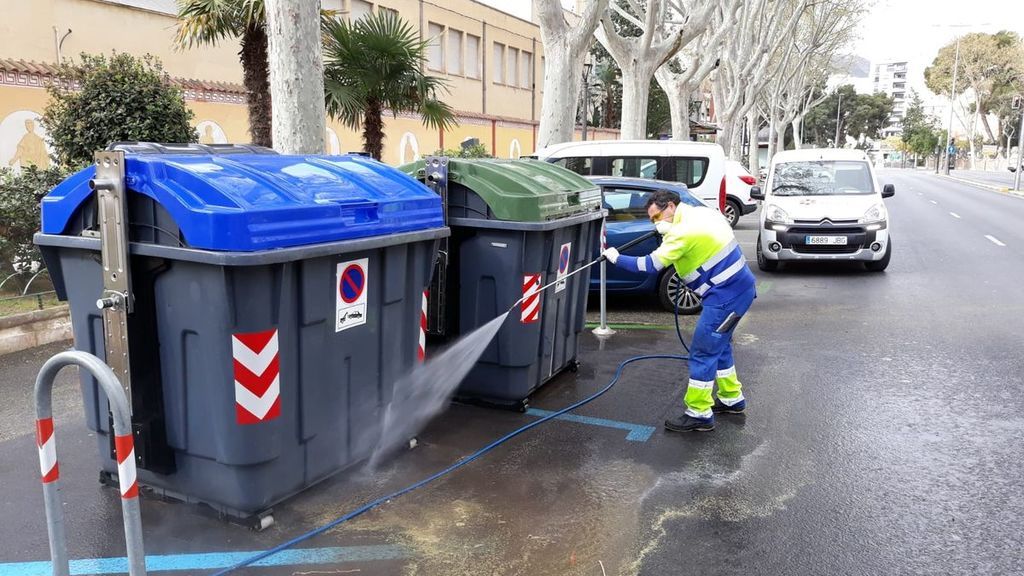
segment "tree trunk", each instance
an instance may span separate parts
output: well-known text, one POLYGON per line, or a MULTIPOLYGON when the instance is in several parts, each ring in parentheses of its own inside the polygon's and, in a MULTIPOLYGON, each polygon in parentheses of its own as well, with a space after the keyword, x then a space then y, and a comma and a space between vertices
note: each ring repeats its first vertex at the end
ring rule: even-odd
POLYGON ((747 129, 750 136, 750 142, 748 150, 748 170, 754 177, 759 179, 759 173, 760 169, 759 162, 758 128, 758 115, 756 111, 752 109, 747 113, 747 129))
POLYGON ((801 131, 803 116, 798 115, 792 122, 793 133, 794 147, 798 150, 802 148, 802 138, 801 131))
POLYGON ((648 66, 639 66, 634 62, 621 67, 623 92, 622 103, 621 132, 621 138, 625 140, 646 139, 647 135, 647 114, 650 89, 650 82, 653 72, 648 66))
POLYGON ((272 105, 269 82, 268 59, 268 42, 265 30, 259 26, 251 26, 243 32, 239 56, 243 71, 243 82, 246 90, 249 130, 251 143, 259 146, 272 147, 272 105))
POLYGON ((986 142, 994 142, 998 143, 998 139, 996 137, 993 132, 990 124, 988 120, 988 110, 980 110, 979 115, 987 138, 986 142))
POLYGON ((733 131, 730 140, 730 148, 728 152, 728 159, 739 160, 742 156, 743 134, 744 124, 745 123, 733 121, 733 131))
POLYGON ((968 134, 969 140, 970 160, 969 166, 971 170, 975 170, 976 149, 975 144, 978 120, 979 114, 976 106, 971 128, 968 134))
POLYGON ((272 124, 275 149, 287 154, 323 154, 325 147, 326 117, 324 95, 324 84, 320 26, 320 0, 266 0, 266 9, 271 94, 275 104, 272 124))
POLYGON ((691 92, 687 91, 681 91, 678 99, 678 103, 677 107, 671 110, 672 116, 672 121, 673 139, 687 141, 691 139, 690 124, 690 104, 691 92))
POLYGON ((576 6, 584 8, 577 21, 570 27, 565 20, 561 3, 549 0, 534 0, 532 4, 534 17, 540 26, 541 38, 545 53, 544 86, 540 123, 537 132, 537 149, 554 144, 571 141, 575 130, 575 122, 581 97, 583 62, 602 14, 607 10, 608 0, 588 0, 584 5, 578 2, 576 6))
POLYGON ((730 154, 731 149, 732 135, 734 131, 733 128, 733 124, 732 120, 725 120, 720 118, 720 124, 719 122, 720 129, 716 137, 716 141, 723 149, 726 155, 730 154))
POLYGON ((382 116, 382 107, 380 103, 374 100, 367 103, 367 107, 364 111, 363 132, 364 151, 370 154, 375 159, 382 160, 382 154, 384 135, 382 116))
POLYGON ((537 148, 541 149, 554 144, 572 141, 581 97, 582 81, 582 59, 571 54, 565 42, 554 42, 546 47, 545 56, 544 86, 540 122, 537 134, 537 148))
POLYGON ((684 83, 677 82, 675 76, 664 66, 655 71, 655 78, 667 97, 670 110, 672 140, 689 140, 690 136, 689 125, 689 104, 690 94, 684 83))
POLYGON ((787 123, 783 122, 776 122, 776 142, 775 153, 777 153, 785 150, 785 136, 787 127, 787 123))

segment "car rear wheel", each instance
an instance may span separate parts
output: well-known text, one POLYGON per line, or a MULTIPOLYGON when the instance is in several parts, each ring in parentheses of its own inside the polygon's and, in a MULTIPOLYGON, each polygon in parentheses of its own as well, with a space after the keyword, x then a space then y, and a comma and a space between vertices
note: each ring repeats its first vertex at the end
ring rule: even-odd
POLYGON ((868 270, 874 272, 881 272, 885 270, 889 264, 891 257, 892 240, 890 238, 887 245, 885 254, 881 260, 866 262, 865 265, 868 270))
POLYGON ((759 269, 763 271, 772 272, 777 270, 779 266, 779 262, 775 260, 770 260, 765 257, 762 248, 761 237, 759 234, 756 241, 756 256, 759 269))
POLYGON ((685 286, 675 272, 671 270, 663 274, 659 282, 658 296, 662 307, 667 311, 674 312, 677 295, 679 299, 679 313, 685 315, 691 315, 699 313, 702 307, 700 296, 685 286))
POLYGON ((732 228, 735 228, 739 220, 742 210, 740 205, 736 200, 730 199, 726 199, 724 215, 732 228))

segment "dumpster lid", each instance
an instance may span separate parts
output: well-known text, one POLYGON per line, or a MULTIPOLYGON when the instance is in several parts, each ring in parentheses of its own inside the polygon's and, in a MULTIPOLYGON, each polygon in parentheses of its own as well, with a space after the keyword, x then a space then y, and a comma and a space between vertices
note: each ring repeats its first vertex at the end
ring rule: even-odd
MULTIPOLYGON (((527 222, 540 222, 581 213, 601 210, 601 193, 599 187, 574 172, 547 162, 527 159, 512 160, 490 159, 467 159, 451 158, 448 164, 448 173, 450 182, 463 185, 479 195, 488 206, 496 219, 501 220, 527 222)), ((399 169, 422 180, 425 161, 402 165, 399 169)))
MULTIPOLYGON (((322 156, 301 156, 233 150, 229 153, 198 153, 194 150, 168 153, 128 149, 125 164, 126 186, 132 193, 147 196, 165 208, 180 230, 190 248, 231 251, 256 251, 444 227, 443 213, 439 197, 423 185, 398 170, 360 155, 322 156)), ((96 171, 90 166, 66 179, 49 193, 42 201, 42 233, 47 234, 66 234, 75 212, 93 195, 88 183, 96 171)))

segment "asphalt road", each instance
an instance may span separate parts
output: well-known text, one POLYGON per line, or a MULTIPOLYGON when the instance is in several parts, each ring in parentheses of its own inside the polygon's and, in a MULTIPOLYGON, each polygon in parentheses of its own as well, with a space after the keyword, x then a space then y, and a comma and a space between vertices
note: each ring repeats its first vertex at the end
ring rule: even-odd
MULTIPOLYGON (((738 362, 749 383, 752 408, 744 432, 759 444, 738 463, 707 457, 710 473, 679 501, 677 493, 650 500, 651 507, 677 505, 680 511, 666 520, 666 539, 675 542, 649 557, 642 574, 1018 574, 1024 572, 1023 536, 1020 521, 1024 508, 1021 449, 1024 444, 1022 385, 1024 325, 1019 319, 1024 311, 1024 201, 920 173, 891 171, 880 174, 898 190, 888 203, 893 223, 894 257, 886 274, 867 274, 850 267, 803 267, 760 278, 772 288, 763 292, 745 330, 757 337, 756 352, 741 350, 738 362)), ((708 452, 731 449, 733 437, 723 445, 701 443, 708 452)))
MULTIPOLYGON (((300 546, 339 547, 349 556, 337 561, 257 569, 245 573, 274 575, 306 574, 671 575, 841 575, 1024 574, 1024 424, 1022 392, 1024 325, 1024 200, 922 173, 892 171, 880 175, 898 189, 890 206, 894 244, 893 262, 886 273, 868 273, 855 264, 790 266, 774 275, 758 272, 759 298, 736 332, 736 359, 750 405, 747 416, 721 417, 714 433, 682 436, 660 430, 662 420, 679 412, 687 370, 681 362, 655 361, 633 365, 610 393, 577 411, 591 421, 555 421, 514 440, 453 474, 300 546), (649 430, 642 440, 629 440, 623 427, 649 430)), ((211 553, 264 549, 438 470, 529 420, 527 415, 455 405, 420 435, 420 446, 377 469, 340 475, 275 508, 276 526, 256 534, 196 513, 194 507, 142 498, 147 550, 150 554, 211 553)), ((27 385, 54 346, 0 359, 0 517, 17 520, 0 523, 0 575, 21 576, 39 572, 3 563, 45 560, 47 553, 27 385)), ((58 446, 73 558, 123 555, 117 494, 95 484, 95 445, 84 430, 74 388, 65 385, 57 402, 58 446)), ((639 354, 680 351, 674 330, 623 330, 607 342, 583 338, 580 372, 563 374, 533 397, 534 408, 554 410, 605 386, 621 360, 639 354)), ((671 323, 671 317, 634 299, 613 302, 613 314, 644 315, 656 326, 671 323)), ((737 233, 746 251, 752 249, 752 219, 737 233)))

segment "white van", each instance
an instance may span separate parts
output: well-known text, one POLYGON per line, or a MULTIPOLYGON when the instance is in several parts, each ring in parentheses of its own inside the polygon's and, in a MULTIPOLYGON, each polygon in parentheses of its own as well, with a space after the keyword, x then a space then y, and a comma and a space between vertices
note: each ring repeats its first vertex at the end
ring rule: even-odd
POLYGON ((724 151, 719 144, 670 140, 594 140, 561 143, 540 150, 535 153, 537 159, 557 164, 585 176, 610 176, 635 177, 679 182, 687 186, 690 192, 710 206, 717 206, 724 214, 726 206, 726 172, 724 151))
POLYGON ((756 251, 759 269, 770 271, 777 269, 780 262, 798 260, 851 260, 864 262, 869 271, 883 271, 888 266, 892 250, 889 219, 883 199, 895 195, 894 187, 890 183, 880 188, 871 161, 863 151, 842 149, 806 149, 780 152, 772 158, 765 189, 751 188, 751 197, 763 201, 756 251))

